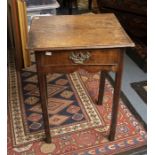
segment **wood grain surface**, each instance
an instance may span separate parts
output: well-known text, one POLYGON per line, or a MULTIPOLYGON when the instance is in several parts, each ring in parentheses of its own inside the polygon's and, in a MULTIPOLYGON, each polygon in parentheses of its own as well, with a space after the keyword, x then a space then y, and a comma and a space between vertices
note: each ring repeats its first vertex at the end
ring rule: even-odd
POLYGON ((83 16, 79 15, 63 15, 57 16, 37 17, 33 18, 29 35, 29 43, 28 48, 36 51, 42 50, 46 50, 50 49, 57 50, 80 49, 94 49, 120 47, 132 47, 135 45, 132 41, 128 36, 116 18, 114 14, 109 13, 107 14, 87 15, 83 16))

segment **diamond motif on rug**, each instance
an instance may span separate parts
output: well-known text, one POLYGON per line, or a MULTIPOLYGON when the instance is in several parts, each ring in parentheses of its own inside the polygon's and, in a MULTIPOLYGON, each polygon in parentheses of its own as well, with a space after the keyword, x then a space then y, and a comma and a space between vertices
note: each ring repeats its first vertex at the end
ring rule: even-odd
POLYGON ((67 91, 63 91, 60 95, 65 98, 71 98, 73 94, 73 92, 71 91, 65 90, 67 91))
POLYGON ((31 114, 26 118, 30 121, 36 122, 39 121, 42 117, 42 115, 41 114, 33 113, 31 114))
POLYGON ((54 114, 58 113, 62 110, 74 102, 72 100, 68 100, 53 98, 49 98, 48 101, 48 110, 49 114, 54 114))
POLYGON ((42 113, 41 104, 40 103, 36 105, 34 105, 31 109, 30 107, 29 111, 40 113, 42 113))
POLYGON ((56 94, 62 91, 67 88, 66 86, 62 86, 56 85, 51 84, 51 86, 49 83, 48 88, 48 96, 51 97, 55 94, 56 94))
POLYGON ((37 75, 35 75, 26 79, 25 80, 26 82, 30 82, 37 83, 38 82, 38 78, 37 75))
POLYGON ((60 79, 56 81, 56 84, 59 85, 66 85, 68 82, 68 80, 64 79, 60 79))
MULTIPOLYGON (((59 99, 55 98, 49 98, 48 101, 48 113, 51 114, 55 114, 59 112, 74 102, 70 100, 59 99)), ((28 110, 30 111, 36 112, 38 113, 42 113, 41 104, 42 103, 38 103, 38 104, 33 106, 33 107, 28 110)))
POLYGON ((50 125, 60 125, 64 123, 69 117, 70 116, 60 115, 53 115, 53 116, 49 118, 49 121, 50 125))
POLYGON ((24 90, 29 91, 36 89, 38 87, 34 84, 26 84, 28 85, 24 86, 24 90))
POLYGON ((80 107, 78 106, 72 105, 68 107, 66 111, 69 113, 73 114, 77 113, 80 109, 80 107))
MULTIPOLYGON (((48 96, 51 97, 55 94, 59 93, 60 92, 66 88, 65 86, 54 85, 52 84, 53 85, 49 84, 48 87, 48 96)), ((27 94, 36 96, 40 96, 38 88, 36 89, 31 90, 33 91, 27 92, 27 94)))
POLYGON ((29 96, 29 97, 25 99, 25 103, 29 105, 33 105, 37 103, 39 100, 40 99, 34 96, 29 96))

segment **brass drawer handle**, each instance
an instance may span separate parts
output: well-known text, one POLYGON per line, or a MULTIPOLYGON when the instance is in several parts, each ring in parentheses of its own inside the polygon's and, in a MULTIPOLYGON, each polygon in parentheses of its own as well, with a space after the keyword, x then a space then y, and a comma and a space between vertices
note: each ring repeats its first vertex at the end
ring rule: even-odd
POLYGON ((83 64, 84 62, 85 61, 89 59, 90 57, 90 52, 71 52, 70 56, 69 57, 74 63, 79 64, 83 64))

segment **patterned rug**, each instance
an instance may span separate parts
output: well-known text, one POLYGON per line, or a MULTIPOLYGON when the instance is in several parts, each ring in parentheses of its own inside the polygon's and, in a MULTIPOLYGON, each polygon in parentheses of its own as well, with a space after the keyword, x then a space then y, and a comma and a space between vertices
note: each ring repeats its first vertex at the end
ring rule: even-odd
POLYGON ((137 82, 131 83, 132 88, 134 89, 143 101, 147 104, 147 81, 139 81, 141 82, 137 82))
POLYGON ((103 105, 98 106, 94 104, 97 99, 98 93, 99 77, 99 73, 92 74, 85 72, 87 71, 80 70, 74 73, 68 75, 60 74, 48 74, 47 78, 48 90, 48 103, 49 119, 51 128, 52 140, 52 144, 46 144, 43 140, 44 136, 44 127, 42 117, 42 112, 40 107, 39 94, 37 84, 37 78, 35 65, 33 65, 29 68, 24 69, 21 74, 21 87, 22 85, 21 94, 19 87, 17 80, 18 79, 13 59, 9 59, 8 73, 9 77, 8 90, 8 134, 8 154, 11 155, 87 155, 95 154, 100 155, 106 154, 108 155, 122 153, 126 154, 131 152, 143 150, 145 151, 146 141, 146 135, 145 126, 140 119, 125 97, 120 98, 120 102, 117 129, 115 141, 111 142, 107 139, 111 117, 111 112, 113 88, 109 77, 106 78, 105 96, 104 98, 103 105), (20 101, 20 93, 22 97, 23 101, 20 101))

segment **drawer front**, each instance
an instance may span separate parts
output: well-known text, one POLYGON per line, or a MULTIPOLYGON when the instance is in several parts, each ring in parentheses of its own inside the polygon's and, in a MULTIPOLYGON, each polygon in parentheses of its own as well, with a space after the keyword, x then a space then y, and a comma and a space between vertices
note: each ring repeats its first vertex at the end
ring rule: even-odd
POLYGON ((45 66, 54 66, 79 65, 115 65, 118 63, 120 55, 120 51, 121 50, 117 49, 112 50, 108 49, 106 50, 88 50, 64 51, 59 51, 51 52, 51 56, 50 54, 49 56, 50 52, 43 52, 42 55, 41 60, 41 64, 45 66))
POLYGON ((100 4, 100 7, 107 7, 116 9, 124 11, 129 11, 127 12, 135 13, 143 15, 146 15, 147 13, 147 1, 145 0, 98 0, 100 4))

